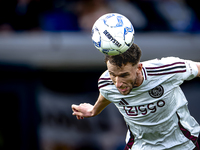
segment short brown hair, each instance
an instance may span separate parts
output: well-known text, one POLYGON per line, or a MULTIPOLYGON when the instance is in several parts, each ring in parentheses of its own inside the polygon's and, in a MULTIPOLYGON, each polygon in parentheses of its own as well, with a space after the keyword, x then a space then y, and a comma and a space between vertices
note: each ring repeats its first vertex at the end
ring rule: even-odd
POLYGON ((133 66, 137 64, 140 60, 141 56, 141 48, 140 50, 139 46, 134 43, 133 43, 129 49, 123 53, 122 54, 111 56, 113 55, 107 55, 106 54, 105 59, 106 64, 108 60, 111 64, 118 66, 119 67, 121 67, 122 65, 126 65, 127 63, 131 63, 133 66))

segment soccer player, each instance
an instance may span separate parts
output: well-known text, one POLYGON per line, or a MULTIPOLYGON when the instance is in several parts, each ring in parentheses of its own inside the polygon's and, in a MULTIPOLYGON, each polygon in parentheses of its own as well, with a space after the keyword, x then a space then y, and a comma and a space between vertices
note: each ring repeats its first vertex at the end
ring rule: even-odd
POLYGON ((107 69, 101 76, 98 81, 98 86, 100 93, 96 103, 93 105, 86 103, 78 105, 72 105, 73 114, 79 119, 83 119, 85 117, 92 117, 97 115, 111 102, 115 104, 124 118, 128 127, 125 150, 162 150, 166 149, 175 150, 199 150, 199 146, 197 140, 200 130, 200 126, 190 114, 187 106, 188 102, 184 94, 179 86, 186 80, 190 80, 196 77, 200 77, 200 63, 189 60, 185 60, 174 57, 170 57, 140 62, 141 52, 140 48, 134 43, 127 51, 119 55, 113 56, 105 55, 105 61, 107 65, 107 69))

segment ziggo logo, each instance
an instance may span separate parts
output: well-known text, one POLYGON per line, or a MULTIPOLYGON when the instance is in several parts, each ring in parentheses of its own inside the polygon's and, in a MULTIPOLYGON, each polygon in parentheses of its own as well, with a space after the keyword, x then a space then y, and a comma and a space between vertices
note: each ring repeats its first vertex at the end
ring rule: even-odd
POLYGON ((155 103, 151 103, 146 105, 134 106, 124 106, 124 109, 127 115, 130 116, 137 116, 140 112, 142 115, 146 115, 150 110, 150 113, 155 113, 157 111, 157 107, 164 107, 165 105, 165 101, 163 100, 159 100, 159 101, 155 103))

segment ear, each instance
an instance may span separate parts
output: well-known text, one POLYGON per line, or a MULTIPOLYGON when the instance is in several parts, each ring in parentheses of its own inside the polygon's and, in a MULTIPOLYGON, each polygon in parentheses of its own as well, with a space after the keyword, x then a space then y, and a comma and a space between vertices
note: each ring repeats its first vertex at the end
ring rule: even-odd
POLYGON ((137 71, 140 72, 142 71, 143 64, 142 63, 138 63, 137 67, 137 71))
POLYGON ((141 73, 142 69, 142 65, 143 67, 142 63, 138 63, 137 66, 137 71, 135 72, 140 73, 141 73))

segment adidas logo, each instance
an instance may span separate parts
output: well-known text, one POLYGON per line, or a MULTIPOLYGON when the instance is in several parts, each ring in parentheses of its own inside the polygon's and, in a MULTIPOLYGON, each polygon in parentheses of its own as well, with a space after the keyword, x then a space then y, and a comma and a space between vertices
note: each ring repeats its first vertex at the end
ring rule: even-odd
POLYGON ((119 105, 129 105, 129 104, 126 100, 122 98, 120 102, 119 101, 119 105))

